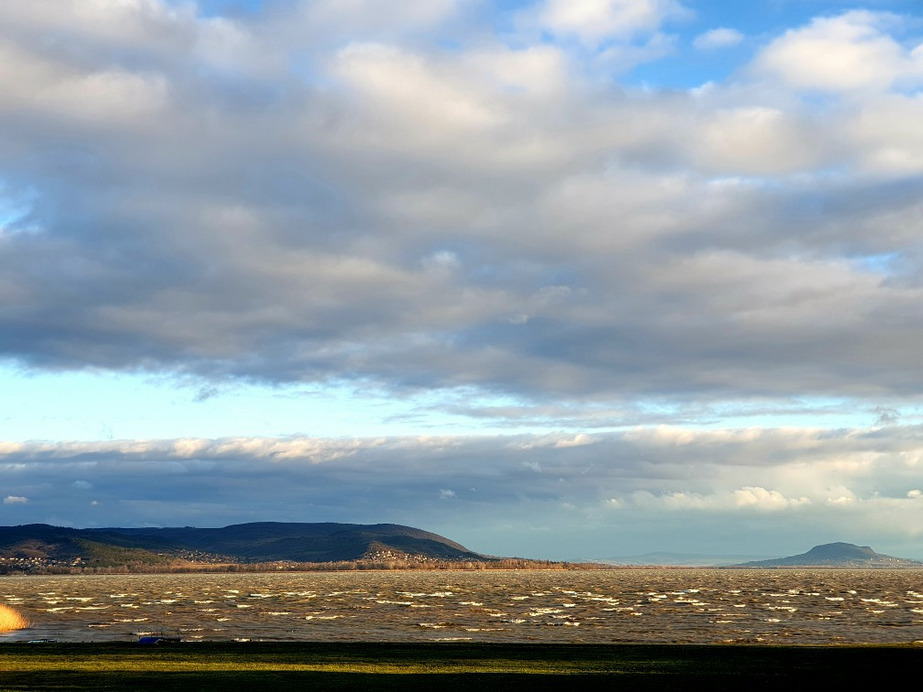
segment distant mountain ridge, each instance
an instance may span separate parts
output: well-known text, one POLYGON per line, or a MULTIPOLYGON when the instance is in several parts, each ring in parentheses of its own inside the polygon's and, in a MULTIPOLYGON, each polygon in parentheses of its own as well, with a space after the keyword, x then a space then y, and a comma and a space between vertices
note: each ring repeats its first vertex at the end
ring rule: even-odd
POLYGON ((234 525, 218 528, 173 527, 169 528, 122 528, 118 527, 81 529, 35 524, 0 528, 0 567, 32 564, 106 567, 129 563, 156 565, 180 559, 202 562, 258 563, 283 561, 305 563, 316 563, 392 559, 467 561, 488 561, 495 559, 476 553, 445 537, 416 528, 394 524, 292 523, 263 522, 234 525))
MULTIPOLYGON (((710 553, 700 553, 649 552, 644 554, 603 558, 594 560, 611 566, 634 566, 693 567, 713 567, 734 566, 746 561, 763 558, 763 555, 746 554, 728 555, 718 555, 710 553)), ((576 560, 587 562, 593 561, 589 557, 576 560)))
POLYGON ((782 558, 749 562, 734 566, 737 567, 769 568, 776 567, 829 567, 852 568, 892 568, 923 567, 923 562, 876 553, 871 547, 840 542, 815 546, 806 553, 782 558))

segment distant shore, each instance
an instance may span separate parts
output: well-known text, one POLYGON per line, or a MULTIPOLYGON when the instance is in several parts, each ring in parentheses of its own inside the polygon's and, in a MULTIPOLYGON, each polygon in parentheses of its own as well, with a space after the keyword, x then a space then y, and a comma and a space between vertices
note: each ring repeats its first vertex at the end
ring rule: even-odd
POLYGON ((675 689, 688 684, 705 685, 710 689, 776 689, 780 684, 821 685, 881 683, 900 678, 900 673, 916 674, 923 662, 923 646, 848 646, 802 647, 703 645, 637 645, 416 643, 227 643, 144 645, 133 643, 74 644, 44 643, 0 643, 1 686, 3 690, 225 689, 230 686, 268 690, 289 688, 293 684, 321 689, 458 690, 497 688, 512 690, 567 688, 588 689, 603 684, 617 684, 622 689, 675 689))
POLYGON ((26 567, 0 566, 0 577, 7 575, 87 575, 217 573, 338 572, 353 571, 473 571, 518 570, 592 570, 645 568, 650 566, 619 566, 600 563, 587 563, 533 560, 521 558, 498 558, 483 561, 411 560, 361 560, 330 562, 306 562, 282 561, 243 563, 222 563, 179 561, 158 564, 134 563, 119 565, 90 566, 32 565, 26 567))
POLYGON ((392 572, 407 571, 420 572, 463 571, 467 572, 549 570, 561 571, 650 570, 764 570, 769 571, 820 570, 864 570, 875 571, 923 569, 923 566, 796 565, 760 566, 736 565, 688 565, 620 564, 546 561, 507 559, 493 562, 447 562, 407 563, 368 561, 356 561, 331 563, 189 563, 162 565, 136 565, 93 567, 56 567, 0 570, 0 580, 5 576, 110 575, 137 574, 199 574, 208 573, 223 574, 266 574, 312 572, 392 572))

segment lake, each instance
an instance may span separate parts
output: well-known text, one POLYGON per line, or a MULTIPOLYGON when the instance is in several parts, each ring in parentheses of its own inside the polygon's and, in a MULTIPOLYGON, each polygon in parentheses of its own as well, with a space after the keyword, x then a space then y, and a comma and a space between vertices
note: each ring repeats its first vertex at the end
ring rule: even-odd
POLYGON ((0 640, 125 641, 150 633, 181 637, 186 641, 424 641, 736 643, 794 644, 903 643, 923 641, 923 570, 791 570, 619 569, 582 571, 418 571, 62 576, 0 576, 0 602, 15 608, 31 619, 32 627, 0 636, 0 640))

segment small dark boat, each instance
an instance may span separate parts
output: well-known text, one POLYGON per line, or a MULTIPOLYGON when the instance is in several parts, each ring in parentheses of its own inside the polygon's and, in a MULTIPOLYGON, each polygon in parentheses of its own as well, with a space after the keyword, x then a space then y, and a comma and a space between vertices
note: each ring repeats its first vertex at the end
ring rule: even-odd
POLYGON ((182 641, 180 637, 152 636, 143 636, 138 639, 138 644, 143 645, 160 645, 180 643, 182 641))

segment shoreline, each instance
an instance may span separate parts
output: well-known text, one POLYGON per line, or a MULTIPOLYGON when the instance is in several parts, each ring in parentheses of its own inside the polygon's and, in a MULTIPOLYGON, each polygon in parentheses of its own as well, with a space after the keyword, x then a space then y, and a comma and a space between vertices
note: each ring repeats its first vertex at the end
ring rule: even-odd
POLYGON ((109 568, 98 568, 74 570, 60 570, 12 571, 0 572, 0 582, 4 578, 76 576, 118 576, 141 575, 148 576, 202 574, 266 575, 271 574, 334 573, 464 572, 469 573, 485 572, 570 571, 637 571, 652 570, 675 571, 746 571, 791 572, 804 570, 831 571, 862 571, 866 572, 911 571, 923 570, 923 566, 882 566, 816 565, 765 566, 713 565, 620 565, 600 563, 557 563, 522 566, 501 566, 477 563, 472 566, 463 564, 415 566, 367 566, 360 564, 353 566, 329 566, 325 563, 301 563, 292 566, 276 567, 262 563, 253 565, 241 564, 215 566, 207 564, 160 570, 109 568))
MULTIPOLYGON (((69 576, 120 575, 225 574, 273 574, 325 572, 436 572, 456 571, 471 572, 520 571, 585 571, 619 569, 647 569, 659 567, 649 565, 627 566, 598 563, 582 563, 504 559, 491 562, 473 562, 431 561, 426 563, 367 561, 353 561, 317 563, 290 562, 228 563, 186 563, 167 566, 159 565, 128 566, 124 565, 97 567, 65 567, 53 566, 30 569, 8 569, 0 572, 0 577, 37 576, 69 576)), ((710 568, 707 566, 697 566, 693 568, 710 568)))

